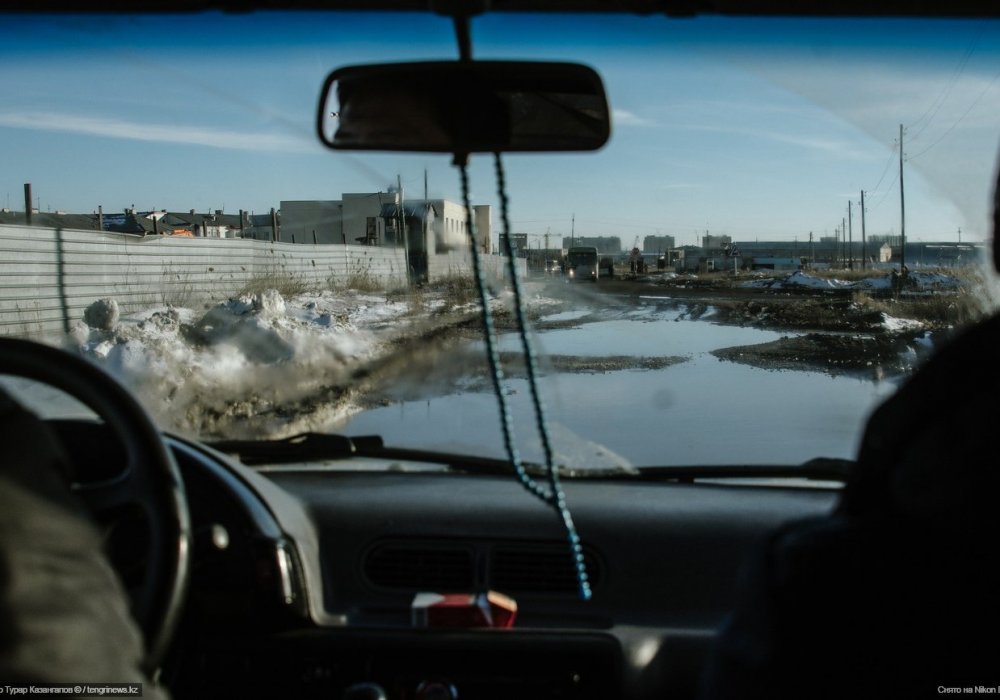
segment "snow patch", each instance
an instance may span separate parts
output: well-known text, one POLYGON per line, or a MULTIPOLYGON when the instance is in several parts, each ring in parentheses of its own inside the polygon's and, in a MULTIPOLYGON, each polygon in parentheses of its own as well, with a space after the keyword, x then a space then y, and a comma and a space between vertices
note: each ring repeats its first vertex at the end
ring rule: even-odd
POLYGON ((924 328, 924 324, 920 321, 909 319, 904 319, 891 316, 883 312, 882 315, 882 325, 886 331, 893 332, 900 332, 914 330, 918 330, 924 328))
POLYGON ((111 328, 89 328, 77 323, 67 338, 85 353, 134 388, 161 427, 201 436, 218 435, 267 438, 307 429, 329 429, 332 421, 342 420, 355 411, 351 404, 353 372, 383 351, 384 340, 377 328, 393 322, 398 323, 409 313, 409 305, 377 296, 327 292, 302 295, 286 300, 274 289, 259 294, 226 300, 199 314, 193 310, 170 307, 147 310, 123 319, 111 328))
POLYGON ((763 288, 778 289, 794 287, 803 288, 826 289, 888 290, 900 285, 906 290, 928 291, 937 290, 952 290, 961 288, 964 284, 960 279, 940 272, 910 271, 902 284, 891 274, 878 277, 870 277, 851 282, 834 278, 817 277, 802 271, 796 271, 784 277, 771 277, 743 282, 739 287, 748 288, 763 288))

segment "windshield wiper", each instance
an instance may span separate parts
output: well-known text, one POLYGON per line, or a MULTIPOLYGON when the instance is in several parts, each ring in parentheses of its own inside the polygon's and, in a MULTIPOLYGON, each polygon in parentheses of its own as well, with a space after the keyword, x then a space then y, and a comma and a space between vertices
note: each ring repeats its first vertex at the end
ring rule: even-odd
MULTIPOLYGON (((386 447, 380 435, 350 436, 309 432, 283 439, 263 441, 249 440, 223 440, 205 443, 219 452, 234 455, 247 466, 286 464, 359 458, 389 459, 442 465, 453 471, 479 474, 510 475, 514 470, 510 462, 503 459, 410 448, 386 447)), ((650 466, 625 469, 621 468, 579 469, 560 467, 560 475, 580 479, 615 479, 630 478, 685 482, 713 479, 799 479, 842 482, 847 480, 854 463, 850 459, 816 458, 799 465, 650 466)), ((544 475, 544 466, 533 463, 524 463, 525 469, 533 475, 544 475)))
POLYGON ((260 441, 254 440, 221 440, 204 443, 215 450, 236 456, 246 465, 276 464, 325 459, 342 459, 360 455, 359 451, 377 450, 383 448, 383 442, 381 436, 366 436, 350 437, 336 434, 304 433, 281 439, 260 441))
MULTIPOLYGON (((511 475, 515 470, 507 460, 409 448, 386 447, 380 435, 350 436, 309 432, 283 439, 263 441, 247 440, 223 440, 204 443, 217 451, 236 456, 240 461, 248 466, 357 458, 391 459, 443 465, 454 471, 484 474, 511 475)), ((539 475, 544 473, 543 466, 535 464, 525 464, 526 469, 539 475)))

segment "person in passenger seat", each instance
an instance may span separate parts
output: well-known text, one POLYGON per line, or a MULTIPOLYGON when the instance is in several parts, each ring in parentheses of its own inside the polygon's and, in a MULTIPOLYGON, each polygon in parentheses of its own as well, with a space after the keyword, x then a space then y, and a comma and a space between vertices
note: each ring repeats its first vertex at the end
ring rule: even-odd
MULTIPOLYGON (((735 609, 724 626, 703 672, 702 698, 914 698, 1000 686, 1000 507, 1000 479, 995 446, 996 416, 1000 385, 1000 314, 964 331, 938 352, 872 415, 867 424, 856 465, 833 514, 785 525, 761 544, 742 572, 735 609)), ((994 199, 994 266, 1000 272, 1000 179, 994 199)))
POLYGON ((130 615, 128 601, 119 579, 103 553, 100 534, 82 504, 70 490, 70 463, 49 427, 0 389, 0 682, 1 686, 55 683, 143 683, 143 697, 166 700, 166 694, 144 677, 141 667, 144 653, 142 635, 130 615))

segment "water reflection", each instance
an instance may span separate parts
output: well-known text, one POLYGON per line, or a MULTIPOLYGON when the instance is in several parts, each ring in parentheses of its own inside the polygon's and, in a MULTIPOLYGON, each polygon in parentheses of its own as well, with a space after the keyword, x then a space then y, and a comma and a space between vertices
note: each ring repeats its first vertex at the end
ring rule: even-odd
MULTIPOLYGON (((692 355, 730 346, 770 342, 796 333, 782 333, 753 328, 719 325, 701 320, 690 320, 683 308, 659 309, 655 307, 644 307, 626 312, 625 317, 583 325, 578 327, 548 331, 537 335, 536 342, 540 350, 552 354, 598 356, 612 355, 656 356, 692 355)), ((520 347, 515 335, 510 334, 501 339, 500 348, 504 351, 515 351, 520 347)))
MULTIPOLYGON (((606 466, 622 456, 634 465, 765 463, 800 463, 817 456, 853 458, 867 415, 896 388, 892 383, 812 372, 767 370, 720 360, 707 353, 721 347, 768 342, 789 334, 686 319, 682 310, 643 307, 613 319, 538 334, 537 342, 546 353, 594 356, 613 355, 646 356, 682 355, 691 358, 685 363, 650 371, 623 370, 598 374, 546 374, 540 385, 549 410, 559 461, 576 466, 606 466)), ((429 447, 503 457, 495 397, 487 391, 468 391, 371 410, 356 417, 345 430, 350 434, 379 433, 391 444, 429 447)), ((525 380, 507 381, 519 446, 525 460, 542 460, 525 380)), ((501 338, 502 350, 517 351, 517 337, 501 338)))

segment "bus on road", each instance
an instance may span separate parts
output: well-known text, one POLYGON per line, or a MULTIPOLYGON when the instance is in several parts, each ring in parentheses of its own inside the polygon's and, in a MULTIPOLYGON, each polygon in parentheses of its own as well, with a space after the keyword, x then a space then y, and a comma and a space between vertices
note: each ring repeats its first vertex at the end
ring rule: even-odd
POLYGON ((571 247, 567 252, 565 268, 567 277, 571 281, 581 281, 586 280, 597 282, 598 278, 598 252, 596 247, 571 247))

